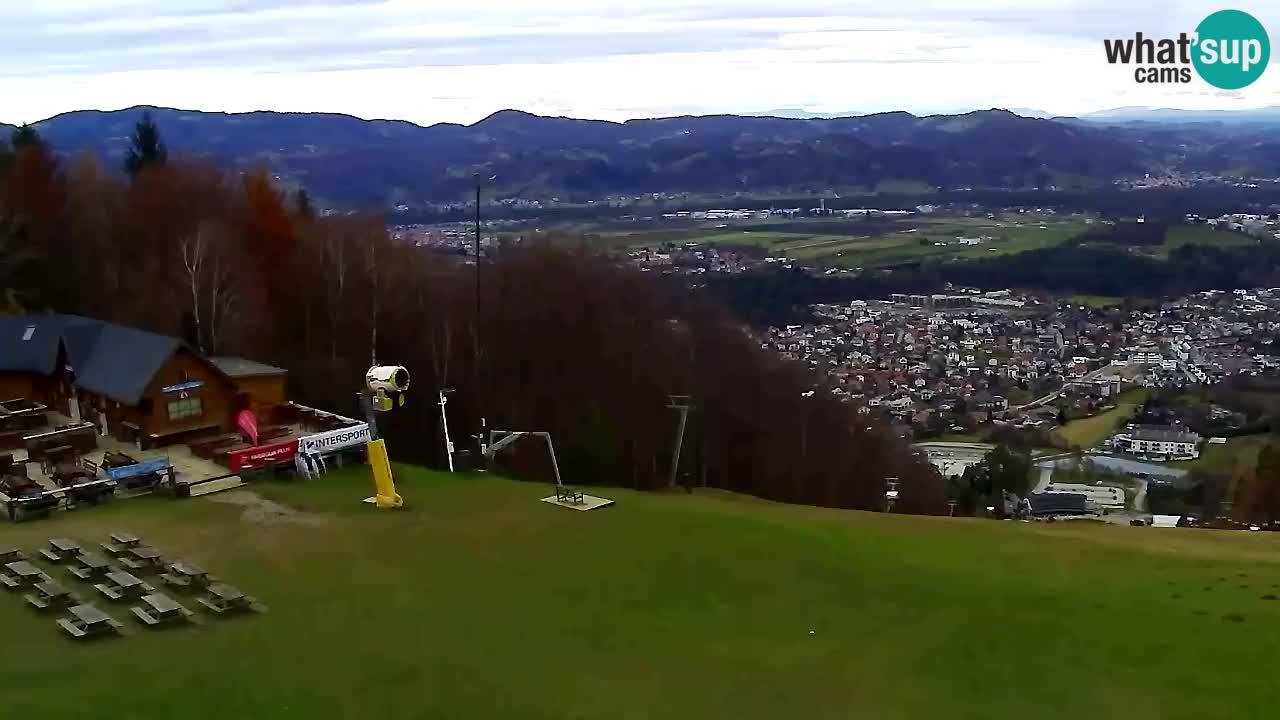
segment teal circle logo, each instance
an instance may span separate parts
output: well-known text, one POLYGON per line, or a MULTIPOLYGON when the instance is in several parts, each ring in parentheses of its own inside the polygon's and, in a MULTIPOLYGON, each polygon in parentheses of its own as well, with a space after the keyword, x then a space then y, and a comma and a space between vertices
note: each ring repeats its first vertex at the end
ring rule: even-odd
POLYGON ((1238 90, 1251 84, 1263 74, 1269 61, 1270 49, 1269 37, 1263 25, 1250 14, 1237 10, 1222 10, 1209 15, 1198 26, 1192 61, 1199 75, 1209 84, 1224 90, 1238 90))

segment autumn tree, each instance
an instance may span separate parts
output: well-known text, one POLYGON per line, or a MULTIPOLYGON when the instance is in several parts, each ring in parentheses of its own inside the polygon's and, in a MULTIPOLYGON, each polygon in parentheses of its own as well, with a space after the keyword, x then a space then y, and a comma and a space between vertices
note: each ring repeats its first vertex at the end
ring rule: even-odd
POLYGON ((125 169, 131 177, 136 177, 147 168, 163 165, 167 160, 168 154, 167 149, 161 139, 159 130, 149 111, 145 111, 135 127, 125 159, 125 169))

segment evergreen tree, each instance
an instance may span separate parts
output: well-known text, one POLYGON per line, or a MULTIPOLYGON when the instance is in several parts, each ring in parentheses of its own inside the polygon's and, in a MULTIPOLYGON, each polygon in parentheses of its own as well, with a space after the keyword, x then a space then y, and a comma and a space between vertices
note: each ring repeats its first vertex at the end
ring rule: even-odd
POLYGON ((314 210, 309 195, 304 188, 299 188, 295 195, 295 204, 298 212, 302 217, 313 218, 314 210))
POLYGON ((978 463, 965 469, 961 482, 969 487, 953 496, 963 504, 966 498, 985 497, 996 509, 998 518, 1004 516, 1003 493, 1008 492, 1020 497, 1026 494, 1029 487, 1032 464, 1029 450, 1016 450, 1001 442, 978 463))
POLYGON ((27 124, 23 124, 15 129, 11 136, 11 143, 15 151, 21 148, 28 147, 35 147, 43 145, 43 140, 35 128, 27 124))
POLYGON ((125 167, 130 176, 135 177, 145 169, 149 167, 162 165, 167 161, 167 149, 161 140, 159 131, 149 112, 145 112, 135 127, 135 132, 131 139, 131 145, 125 159, 125 167))

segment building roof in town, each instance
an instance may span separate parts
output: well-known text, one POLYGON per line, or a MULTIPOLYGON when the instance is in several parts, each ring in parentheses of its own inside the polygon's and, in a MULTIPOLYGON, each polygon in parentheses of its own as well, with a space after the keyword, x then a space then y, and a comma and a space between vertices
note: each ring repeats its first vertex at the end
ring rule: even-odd
POLYGON ((1196 443, 1199 439, 1198 435, 1171 427, 1149 426, 1140 426, 1133 431, 1132 436, 1133 440, 1163 442, 1196 443))

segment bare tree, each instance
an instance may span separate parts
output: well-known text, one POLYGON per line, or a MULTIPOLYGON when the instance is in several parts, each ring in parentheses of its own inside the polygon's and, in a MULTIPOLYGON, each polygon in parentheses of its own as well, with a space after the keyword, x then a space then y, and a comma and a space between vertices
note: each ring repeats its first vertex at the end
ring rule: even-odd
POLYGON ((201 353, 212 354, 221 350, 227 325, 236 316, 238 300, 235 280, 238 263, 233 256, 234 240, 224 226, 210 222, 202 222, 190 233, 179 240, 179 254, 184 274, 185 289, 189 294, 189 311, 194 322, 195 338, 201 353))

